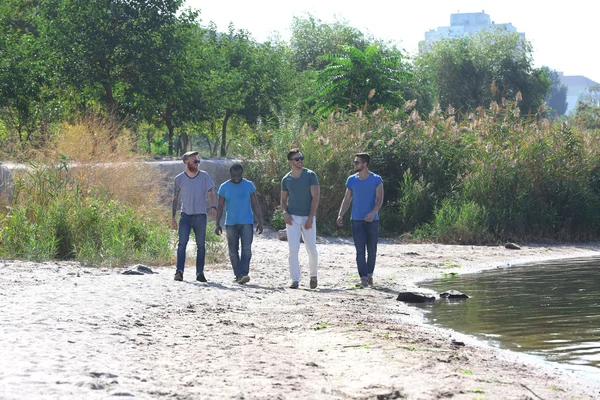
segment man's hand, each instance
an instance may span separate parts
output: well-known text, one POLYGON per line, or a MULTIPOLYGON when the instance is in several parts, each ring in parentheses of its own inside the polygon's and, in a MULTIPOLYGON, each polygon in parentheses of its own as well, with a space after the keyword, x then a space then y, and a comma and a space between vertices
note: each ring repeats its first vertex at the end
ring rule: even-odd
POLYGON ((178 225, 176 220, 174 216, 171 221, 171 225, 172 229, 176 230, 178 229, 178 225))
POLYGON ((257 224, 256 231, 258 234, 262 234, 263 232, 263 226, 262 222, 260 222, 257 224))
POLYGON ((292 225, 293 220, 291 215, 289 213, 285 212, 284 211, 283 216, 284 220, 287 225, 292 225))
POLYGON ((307 230, 312 228, 313 222, 314 217, 309 217, 306 222, 305 225, 305 229, 307 229, 307 230))
POLYGON ((213 207, 211 207, 209 211, 209 214, 211 218, 216 219, 217 212, 215 208, 213 207))
POLYGON ((220 235, 222 233, 222 229, 220 225, 220 224, 217 223, 215 226, 215 234, 220 235))
POLYGON ((372 222, 374 219, 375 215, 376 214, 372 212, 368 214, 367 214, 365 218, 365 221, 368 222, 372 222))
POLYGON ((338 216, 337 218, 337 222, 336 220, 338 226, 342 227, 343 225, 343 220, 342 216, 338 216))

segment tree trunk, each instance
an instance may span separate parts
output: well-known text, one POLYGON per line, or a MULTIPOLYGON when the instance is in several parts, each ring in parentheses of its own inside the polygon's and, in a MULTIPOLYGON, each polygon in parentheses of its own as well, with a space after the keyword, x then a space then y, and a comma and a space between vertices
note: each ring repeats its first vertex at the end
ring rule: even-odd
POLYGON ((172 108, 171 104, 167 104, 165 111, 160 114, 161 117, 164 121, 168 129, 168 152, 169 156, 173 156, 174 144, 174 127, 172 119, 172 108))
POLYGON ((168 130, 168 152, 169 156, 173 156, 174 142, 174 127, 170 118, 169 119, 165 119, 165 122, 167 126, 168 130))
POLYGON ((180 131, 180 139, 182 152, 186 152, 192 150, 190 147, 190 142, 189 135, 185 132, 181 132, 181 128, 180 131))
POLYGON ((225 157, 226 156, 227 148, 227 125, 228 121, 232 114, 230 111, 227 111, 223 121, 222 129, 221 146, 220 153, 221 157, 225 157))
POLYGON ((113 93, 112 85, 105 83, 104 86, 106 94, 106 98, 108 109, 109 115, 113 117, 116 115, 116 102, 114 98, 113 93))

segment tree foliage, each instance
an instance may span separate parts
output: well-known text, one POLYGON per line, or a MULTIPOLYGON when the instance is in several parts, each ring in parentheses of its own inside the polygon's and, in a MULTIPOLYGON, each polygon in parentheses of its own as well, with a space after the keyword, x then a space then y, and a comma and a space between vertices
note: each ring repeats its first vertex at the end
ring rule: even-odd
POLYGON ((314 97, 316 113, 320 115, 326 115, 335 110, 348 111, 354 111, 358 109, 367 110, 382 107, 396 108, 401 107, 404 101, 402 94, 405 83, 411 78, 401 52, 395 49, 382 49, 378 43, 369 46, 363 51, 353 46, 347 45, 342 45, 338 54, 328 54, 322 57, 327 63, 324 69, 319 71, 317 79, 318 89, 314 97))
POLYGON ((457 110, 468 111, 480 106, 488 107, 492 101, 501 103, 502 99, 511 100, 517 99, 517 93, 521 93, 520 109, 522 114, 535 113, 542 104, 550 86, 550 81, 543 69, 533 69, 532 45, 518 34, 499 30, 483 30, 474 35, 442 40, 434 44, 431 49, 419 55, 418 65, 429 70, 428 75, 435 79, 435 86, 441 106, 445 108, 451 105, 457 110))
POLYGON ((545 96, 545 101, 552 110, 551 113, 554 115, 560 116, 564 115, 568 107, 567 98, 567 86, 561 83, 560 77, 558 72, 547 67, 542 67, 551 82, 550 92, 545 96))

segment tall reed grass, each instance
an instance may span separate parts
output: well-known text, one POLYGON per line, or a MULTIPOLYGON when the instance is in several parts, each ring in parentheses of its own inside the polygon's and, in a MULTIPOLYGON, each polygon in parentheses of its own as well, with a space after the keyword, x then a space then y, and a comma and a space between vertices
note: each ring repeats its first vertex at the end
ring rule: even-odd
POLYGON ((424 119, 413 108, 415 102, 406 102, 403 112, 380 109, 371 114, 332 115, 315 129, 307 127, 284 126, 269 133, 270 141, 253 147, 245 156, 255 161, 251 174, 271 213, 278 204, 280 178, 289 170, 285 156, 290 147, 299 147, 306 157, 305 166, 316 171, 321 185, 321 201, 317 216, 320 220, 319 229, 324 233, 349 233, 337 229, 334 222, 343 196, 346 177, 351 173, 351 162, 356 151, 369 151, 372 156, 371 170, 384 178, 385 203, 381 213, 381 224, 384 234, 395 235, 411 231, 417 238, 456 243, 490 243, 507 240, 584 240, 600 238, 600 142, 597 131, 584 129, 563 121, 549 121, 540 114, 525 118, 519 114, 518 97, 516 102, 492 103, 488 109, 480 108, 467 115, 457 115, 451 107, 445 111, 437 107, 424 119))

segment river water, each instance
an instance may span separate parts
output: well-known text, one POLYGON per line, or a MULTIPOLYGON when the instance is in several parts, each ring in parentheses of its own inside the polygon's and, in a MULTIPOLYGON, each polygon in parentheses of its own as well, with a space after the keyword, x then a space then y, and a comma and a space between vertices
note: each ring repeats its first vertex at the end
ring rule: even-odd
POLYGON ((423 305, 426 317, 433 324, 449 328, 487 341, 493 345, 538 356, 548 361, 558 362, 568 369, 582 372, 592 378, 600 380, 600 259, 586 258, 516 266, 508 266, 475 274, 456 275, 433 281, 423 282, 420 286, 440 292, 454 288, 472 297, 466 300, 441 300, 423 305))

